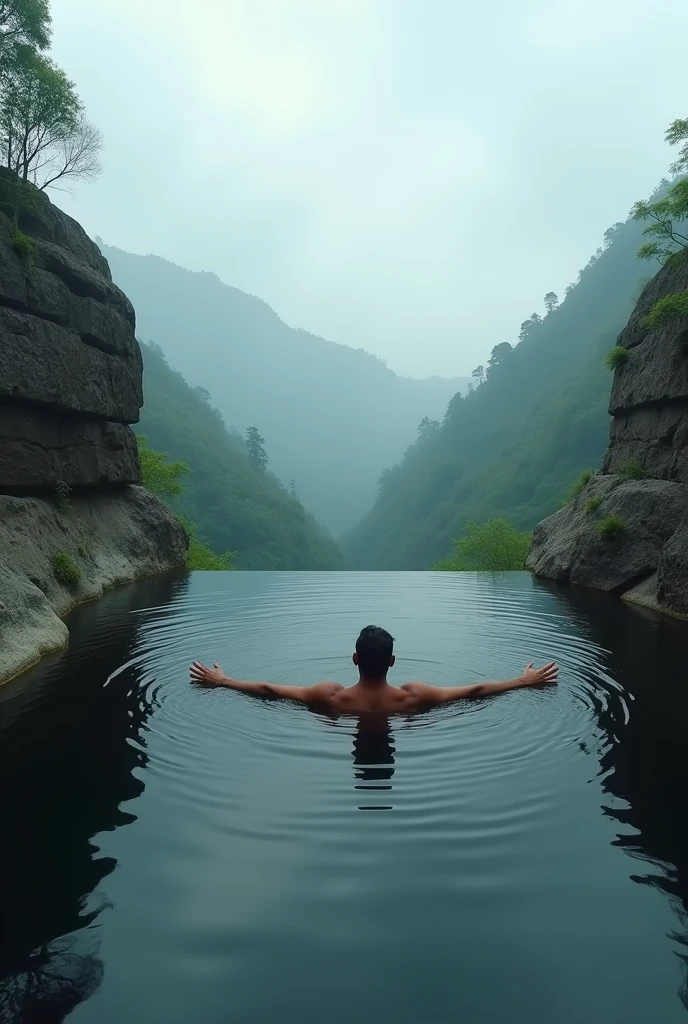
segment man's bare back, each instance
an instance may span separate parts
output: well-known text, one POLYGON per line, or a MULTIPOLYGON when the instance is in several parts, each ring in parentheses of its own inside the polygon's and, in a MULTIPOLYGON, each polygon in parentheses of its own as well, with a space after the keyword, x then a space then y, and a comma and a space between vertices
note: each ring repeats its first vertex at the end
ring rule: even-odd
POLYGON ((361 630, 352 660, 359 670, 359 681, 349 688, 335 682, 322 682, 309 687, 242 681, 225 676, 218 664, 209 668, 196 660, 189 670, 192 682, 208 686, 222 686, 259 697, 289 699, 329 713, 342 714, 411 713, 459 700, 479 698, 517 688, 539 686, 557 683, 558 667, 552 662, 537 670, 531 663, 525 667, 523 674, 515 678, 499 682, 487 682, 451 687, 434 687, 422 682, 410 682, 396 688, 387 682, 387 671, 394 665, 393 638, 385 630, 371 626, 361 630))

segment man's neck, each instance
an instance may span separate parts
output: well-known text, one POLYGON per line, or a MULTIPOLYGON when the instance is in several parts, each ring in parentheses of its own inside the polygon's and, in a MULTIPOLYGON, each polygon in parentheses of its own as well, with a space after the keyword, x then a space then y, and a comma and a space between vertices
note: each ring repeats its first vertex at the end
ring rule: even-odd
POLYGON ((386 675, 379 677, 373 677, 362 675, 359 675, 358 685, 363 688, 372 689, 377 689, 385 687, 387 684, 387 680, 386 675))

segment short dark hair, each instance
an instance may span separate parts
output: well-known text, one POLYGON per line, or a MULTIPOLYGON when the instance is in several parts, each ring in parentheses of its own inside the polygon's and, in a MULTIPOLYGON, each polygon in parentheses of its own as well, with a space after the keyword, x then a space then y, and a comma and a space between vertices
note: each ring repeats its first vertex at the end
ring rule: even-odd
POLYGON ((384 676, 388 669, 393 650, 394 639, 389 632, 378 626, 370 625, 362 629, 356 642, 356 652, 358 656, 358 667, 362 674, 374 677, 384 676))

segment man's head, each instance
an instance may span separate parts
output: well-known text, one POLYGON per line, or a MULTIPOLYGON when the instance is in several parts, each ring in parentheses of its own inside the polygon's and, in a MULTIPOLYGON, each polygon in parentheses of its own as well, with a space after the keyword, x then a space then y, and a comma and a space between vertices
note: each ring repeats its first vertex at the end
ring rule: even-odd
POLYGON ((356 642, 356 650, 353 656, 353 662, 358 667, 361 676, 369 678, 384 678, 389 668, 394 665, 395 659, 393 648, 394 638, 385 630, 380 627, 371 625, 363 628, 356 642))

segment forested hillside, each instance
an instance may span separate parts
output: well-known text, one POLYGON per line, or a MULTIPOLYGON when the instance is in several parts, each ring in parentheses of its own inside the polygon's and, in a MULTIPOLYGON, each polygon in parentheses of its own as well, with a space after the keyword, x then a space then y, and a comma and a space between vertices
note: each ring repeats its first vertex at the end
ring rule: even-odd
POLYGON ((603 361, 631 310, 641 282, 657 269, 636 259, 642 227, 630 220, 605 232, 605 248, 598 250, 559 306, 552 297, 547 315, 523 322, 519 338, 498 348, 488 368, 474 374, 479 386, 464 398, 458 396, 450 402, 441 430, 414 445, 402 462, 383 475, 377 504, 361 522, 339 542, 350 568, 423 569, 449 553, 451 539, 461 536, 468 522, 504 517, 520 528, 530 529, 556 508, 573 479, 587 467, 596 467, 607 445, 609 421, 607 410, 611 379, 603 361))
POLYGON ((142 344, 144 367, 144 405, 137 431, 145 436, 153 449, 164 452, 172 459, 185 461, 190 468, 183 493, 177 501, 178 509, 198 526, 201 539, 206 540, 216 553, 236 551, 235 567, 239 569, 339 569, 344 566, 336 544, 304 509, 297 497, 287 492, 272 474, 251 465, 239 439, 233 439, 225 428, 220 414, 212 408, 202 391, 196 391, 168 365, 159 347, 142 344))
POLYGON ((222 283, 213 273, 193 273, 153 256, 138 256, 101 244, 114 278, 135 305, 139 338, 161 344, 167 357, 192 385, 206 387, 227 424, 236 426, 242 434, 254 424, 264 438, 270 467, 283 482, 295 481, 297 491, 308 509, 335 534, 353 525, 374 503, 377 481, 384 467, 397 462, 414 438, 422 418, 440 419, 451 396, 468 381, 431 378, 421 381, 398 377, 377 358, 362 350, 333 343, 287 326, 265 302, 222 283))

